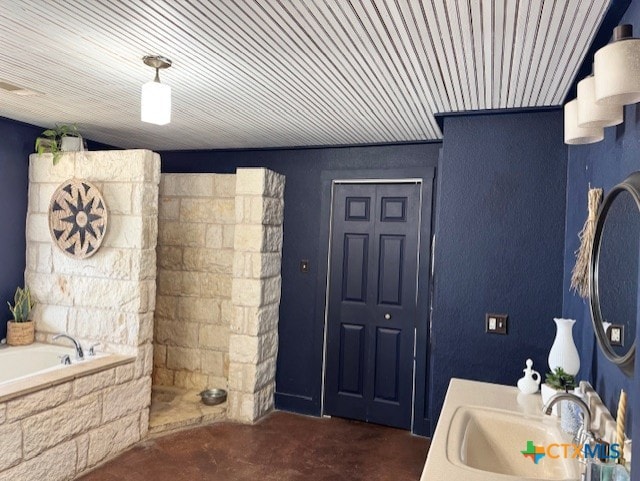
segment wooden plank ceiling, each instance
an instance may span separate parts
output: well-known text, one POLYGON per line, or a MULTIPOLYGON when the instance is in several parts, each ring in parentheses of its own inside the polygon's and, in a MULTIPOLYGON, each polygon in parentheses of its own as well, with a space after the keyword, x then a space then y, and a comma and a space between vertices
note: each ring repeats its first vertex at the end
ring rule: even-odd
POLYGON ((0 88, 0 115, 42 126, 76 122, 86 137, 120 147, 162 149, 193 149, 330 145, 431 140, 442 138, 433 113, 487 109, 561 105, 611 0, 110 0, 0 0, 0 81, 37 92, 36 96, 20 96, 0 88), (139 122, 140 86, 153 78, 153 71, 140 60, 146 54, 161 54, 173 60, 173 67, 161 73, 161 80, 173 88, 173 123, 160 127, 139 122))

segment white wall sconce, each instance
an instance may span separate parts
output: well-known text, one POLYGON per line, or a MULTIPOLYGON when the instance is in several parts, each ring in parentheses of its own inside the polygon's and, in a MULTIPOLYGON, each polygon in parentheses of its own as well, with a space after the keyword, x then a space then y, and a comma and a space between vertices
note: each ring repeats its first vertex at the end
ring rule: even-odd
POLYGON ((172 64, 171 60, 161 56, 145 56, 142 61, 147 65, 156 69, 156 74, 154 80, 146 83, 142 86, 141 99, 141 121, 158 125, 165 125, 171 122, 171 86, 160 83, 159 74, 159 69, 169 68, 172 64))
POLYGON ((577 86, 577 126, 583 128, 593 128, 614 126, 620 124, 624 121, 624 109, 622 105, 600 105, 596 103, 595 96, 595 77, 591 75, 580 81, 577 86))
POLYGON ((595 92, 596 102, 600 105, 628 105, 640 101, 640 39, 633 38, 632 26, 627 24, 618 26, 614 29, 612 42, 597 51, 594 58, 595 92))
POLYGON ((586 128, 578 126, 578 103, 577 99, 575 99, 565 104, 564 109, 564 142, 569 145, 584 144, 589 144, 603 140, 604 136, 604 131, 603 127, 586 128))

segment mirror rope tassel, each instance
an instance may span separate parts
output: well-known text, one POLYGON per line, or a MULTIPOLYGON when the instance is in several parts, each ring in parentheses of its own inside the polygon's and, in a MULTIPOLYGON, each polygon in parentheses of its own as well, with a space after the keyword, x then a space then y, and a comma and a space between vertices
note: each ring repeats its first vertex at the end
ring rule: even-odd
POLYGON ((590 188, 588 194, 588 216, 582 229, 579 234, 580 246, 575 252, 576 256, 576 262, 572 272, 571 285, 571 290, 575 292, 581 297, 585 299, 589 298, 589 267, 591 251, 594 239, 596 222, 599 206, 602 200, 603 190, 599 188, 590 188))

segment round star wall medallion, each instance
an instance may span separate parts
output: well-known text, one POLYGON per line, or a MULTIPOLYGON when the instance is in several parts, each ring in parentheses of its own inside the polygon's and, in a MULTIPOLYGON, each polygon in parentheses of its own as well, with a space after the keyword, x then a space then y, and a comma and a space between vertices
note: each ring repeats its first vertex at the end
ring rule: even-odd
POLYGON ((53 194, 49 209, 49 224, 50 232, 55 244, 67 255, 75 259, 85 259, 96 253, 102 242, 107 229, 108 216, 106 204, 100 192, 96 186, 86 180, 71 179, 61 184, 53 194))

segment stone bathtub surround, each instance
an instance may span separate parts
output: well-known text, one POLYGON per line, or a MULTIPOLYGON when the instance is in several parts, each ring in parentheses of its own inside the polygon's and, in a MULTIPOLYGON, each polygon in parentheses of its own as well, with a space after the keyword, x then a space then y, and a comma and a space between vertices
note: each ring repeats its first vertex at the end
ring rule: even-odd
POLYGON ((274 404, 276 361, 278 346, 278 317, 281 288, 281 264, 285 177, 266 169, 237 169, 236 180, 235 213, 236 219, 233 267, 231 334, 229 340, 229 378, 228 417, 239 422, 252 423, 271 410, 274 404))
MULTIPOLYGON (((134 357, 133 362, 59 384, 0 404, 0 481, 11 480, 44 479, 50 481, 71 479, 136 443, 147 434, 151 391, 153 320, 156 298, 156 248, 160 157, 145 149, 64 154, 57 165, 52 165, 51 154, 29 156, 29 196, 26 232, 27 239, 25 280, 38 304, 33 313, 38 341, 51 343, 54 333, 66 332, 80 341, 85 348, 97 343, 99 351, 134 357), (60 183, 73 177, 92 181, 101 191, 109 211, 109 224, 101 249, 89 259, 75 260, 65 255, 54 246, 49 233, 47 212, 51 196, 60 183)), ((57 342, 68 346, 68 341, 61 339, 57 342)))
POLYGON ((92 359, 82 362, 72 364, 61 369, 57 369, 45 372, 34 374, 24 378, 3 383, 0 387, 0 403, 2 403, 45 389, 109 369, 134 362, 136 358, 134 356, 114 355, 109 354, 107 355, 99 355, 92 359))
POLYGON ((0 481, 16 481, 38 479, 52 481, 73 479, 85 471, 116 455, 146 436, 149 416, 148 403, 151 386, 150 375, 134 379, 135 363, 130 363, 44 389, 0 404, 0 481))
POLYGON ((227 388, 229 358, 229 320, 231 316, 231 276, 234 250, 235 198, 236 176, 232 174, 162 174, 160 183, 159 216, 157 308, 155 314, 154 339, 154 385, 180 387, 185 389, 200 390, 213 387, 227 388))

